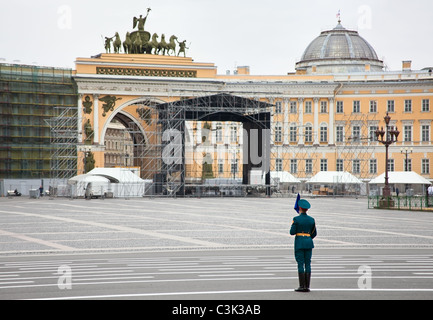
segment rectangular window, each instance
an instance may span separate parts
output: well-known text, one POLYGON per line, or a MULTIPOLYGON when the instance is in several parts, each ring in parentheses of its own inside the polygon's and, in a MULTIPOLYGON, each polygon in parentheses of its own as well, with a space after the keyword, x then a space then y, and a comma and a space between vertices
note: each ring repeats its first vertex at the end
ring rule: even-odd
POLYGON ((283 160, 279 158, 278 158, 274 161, 276 161, 275 164, 275 170, 279 172, 282 171, 283 171, 283 160))
POLYGON ((353 160, 352 167, 352 173, 359 174, 360 172, 360 160, 353 160))
POLYGON ((275 142, 282 142, 282 129, 281 125, 277 124, 279 125, 276 125, 275 130, 275 142))
POLYGON ((405 100, 404 107, 404 112, 412 112, 412 100, 405 100))
POLYGON ((344 172, 344 164, 343 159, 337 159, 336 167, 336 171, 342 172, 343 170, 344 172))
POLYGON ((372 100, 371 102, 370 100, 370 113, 377 113, 377 101, 372 100))
POLYGON ((218 170, 219 174, 223 174, 224 172, 224 160, 220 159, 218 161, 218 170))
POLYGON ((337 101, 336 104, 336 113, 344 113, 344 106, 343 101, 337 101))
POLYGON ((370 174, 376 174, 377 172, 377 160, 375 159, 370 159, 369 164, 370 164, 369 168, 370 166, 370 174))
POLYGON ((275 105, 275 113, 277 114, 281 114, 282 112, 282 103, 281 101, 277 101, 275 105))
POLYGON ((387 111, 390 112, 395 112, 394 104, 394 100, 388 100, 387 103, 387 111))
POLYGON ((404 131, 404 136, 403 138, 405 142, 408 142, 412 141, 412 126, 410 125, 406 125, 403 127, 404 131))
POLYGON ((325 142, 329 141, 327 139, 328 134, 327 136, 328 129, 327 131, 328 128, 325 126, 321 126, 320 131, 320 142, 325 142))
POLYGON ((290 171, 292 174, 296 174, 297 172, 297 160, 295 159, 291 159, 290 162, 290 171))
POLYGON ((395 171, 394 160, 395 159, 388 159, 388 171, 391 172, 395 171))
POLYGON ((344 142, 344 127, 342 126, 337 126, 336 129, 336 142, 344 142))
POLYGON ((403 171, 410 171, 408 172, 412 171, 412 159, 409 159, 408 157, 407 162, 406 164, 406 159, 404 159, 403 164, 403 171))
POLYGON ((428 174, 430 173, 429 164, 430 166, 429 160, 430 159, 422 159, 421 173, 424 174, 428 174))
POLYGON ((327 101, 321 101, 320 106, 320 112, 323 113, 327 113, 327 101))
POLYGON ((430 141, 430 126, 428 125, 422 125, 421 128, 421 140, 422 142, 426 142, 430 141))
POLYGON ((232 127, 231 125, 231 141, 232 143, 237 142, 237 128, 234 124, 232 127))
POLYGON ((312 112, 312 101, 305 101, 305 113, 307 114, 311 114, 312 112))
POLYGON ((295 114, 297 113, 297 101, 290 101, 290 113, 295 114))
POLYGON ((360 113, 360 101, 356 100, 354 101, 353 102, 353 113, 360 113))
POLYGON ((321 159, 320 162, 320 171, 327 171, 327 159, 321 159))
POLYGON ((306 173, 312 173, 313 169, 313 163, 312 159, 307 159, 305 165, 305 169, 306 173))
POLYGON ((306 126, 305 129, 305 142, 312 142, 312 127, 310 126, 306 126))
POLYGON ((430 111, 429 106, 429 99, 423 99, 422 102, 422 110, 423 112, 427 112, 430 111))
POLYGON ((291 126, 290 129, 290 142, 296 142, 297 140, 297 128, 295 126, 291 126))
POLYGON ((376 131, 377 129, 378 131, 378 126, 370 126, 369 129, 369 136, 370 142, 374 142, 378 141, 375 133, 376 131))
POLYGON ((361 130, 360 126, 353 126, 352 129, 352 141, 355 142, 359 142, 361 138, 361 130))

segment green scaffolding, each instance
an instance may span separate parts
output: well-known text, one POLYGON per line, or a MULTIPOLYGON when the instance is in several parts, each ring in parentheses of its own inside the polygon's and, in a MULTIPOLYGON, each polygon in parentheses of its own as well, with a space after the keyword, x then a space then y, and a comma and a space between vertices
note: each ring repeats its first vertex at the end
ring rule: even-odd
MULTIPOLYGON (((50 121, 65 115, 65 109, 77 109, 77 88, 72 76, 72 70, 47 67, 0 63, 0 179, 31 179, 48 178, 52 176, 53 146, 52 142, 53 136, 50 121)), ((69 171, 76 170, 76 160, 67 162, 69 171)), ((67 147, 72 150, 67 151, 68 157, 76 158, 76 148, 67 147)), ((74 116, 72 112, 68 112, 67 116, 74 116)))

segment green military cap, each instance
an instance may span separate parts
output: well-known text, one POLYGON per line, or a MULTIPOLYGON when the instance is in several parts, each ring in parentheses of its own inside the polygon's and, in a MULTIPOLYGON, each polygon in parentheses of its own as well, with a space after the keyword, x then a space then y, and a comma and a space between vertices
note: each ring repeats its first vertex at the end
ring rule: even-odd
POLYGON ((310 203, 306 200, 304 199, 300 199, 298 202, 298 206, 301 208, 306 209, 310 209, 311 207, 310 203))

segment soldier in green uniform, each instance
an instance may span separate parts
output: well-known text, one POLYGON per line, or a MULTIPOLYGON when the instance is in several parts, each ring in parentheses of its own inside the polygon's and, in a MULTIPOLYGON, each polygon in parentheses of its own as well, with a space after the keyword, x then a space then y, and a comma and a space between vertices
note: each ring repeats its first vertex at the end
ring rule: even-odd
POLYGON ((299 288, 294 290, 298 292, 309 292, 311 273, 311 264, 312 250, 314 246, 313 240, 317 234, 314 218, 307 215, 307 211, 311 206, 307 200, 301 199, 297 202, 300 215, 294 218, 291 226, 290 233, 291 235, 295 235, 295 242, 294 246, 295 256, 298 266, 299 288))

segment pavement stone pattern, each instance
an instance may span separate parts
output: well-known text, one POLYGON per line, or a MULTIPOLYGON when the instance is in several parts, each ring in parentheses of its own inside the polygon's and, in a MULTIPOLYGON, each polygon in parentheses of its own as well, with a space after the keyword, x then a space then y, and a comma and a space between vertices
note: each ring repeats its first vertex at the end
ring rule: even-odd
MULTIPOLYGON (((297 213, 293 210, 295 198, 164 198, 94 199, 90 200, 57 198, 51 200, 47 198, 32 199, 24 198, 0 198, 0 255, 10 255, 34 253, 69 253, 135 251, 194 250, 238 249, 249 248, 266 249, 293 248, 294 238, 288 234, 292 220, 297 213)), ((308 198, 312 206, 308 213, 316 219, 318 235, 315 241, 316 248, 433 248, 433 212, 368 209, 366 198, 308 198)))

